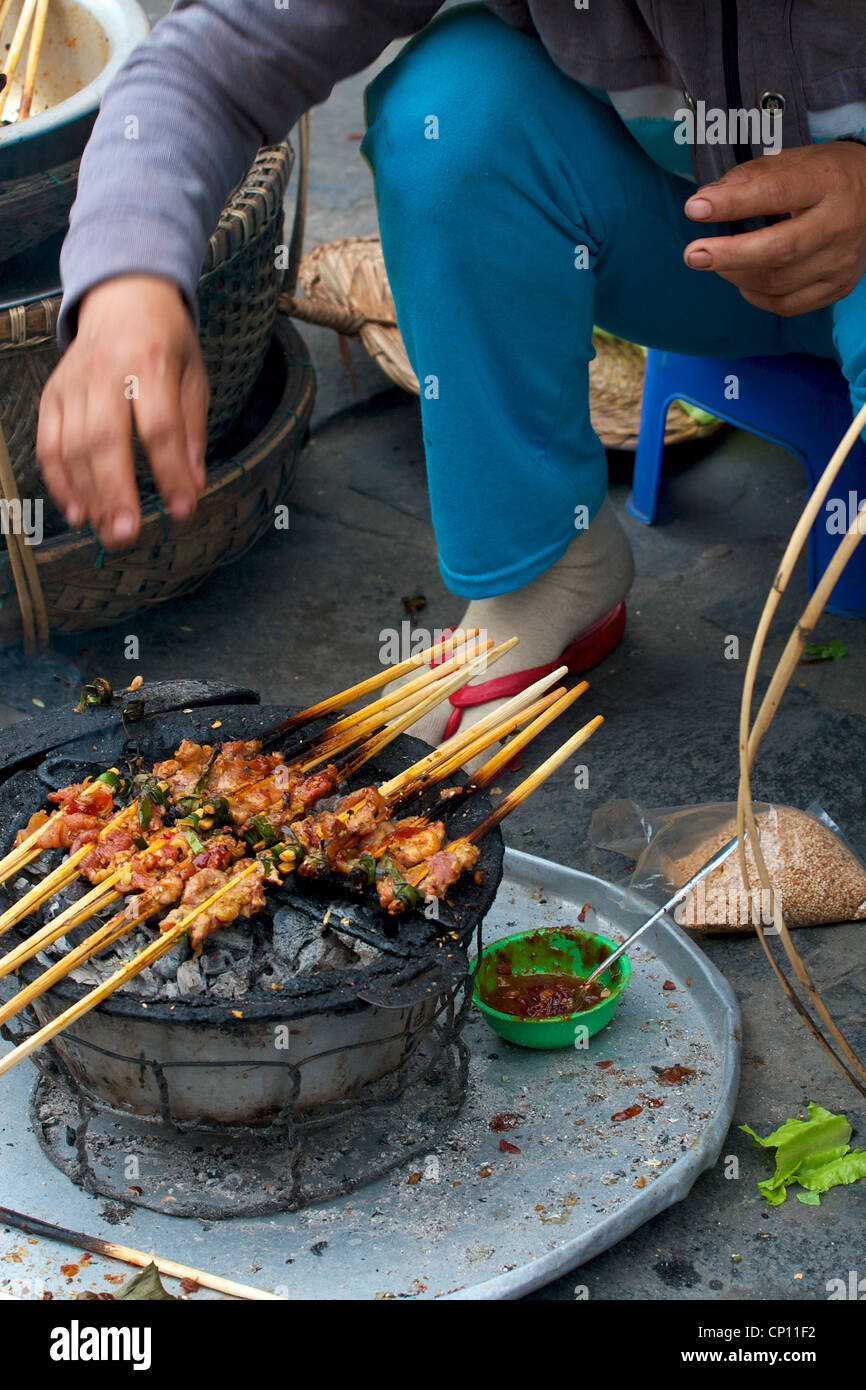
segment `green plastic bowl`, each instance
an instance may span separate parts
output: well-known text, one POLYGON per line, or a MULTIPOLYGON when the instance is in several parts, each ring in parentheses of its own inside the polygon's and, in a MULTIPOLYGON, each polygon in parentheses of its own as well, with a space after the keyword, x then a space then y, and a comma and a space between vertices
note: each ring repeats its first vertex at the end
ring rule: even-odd
POLYGON ((494 986, 497 974, 497 957, 507 951, 514 974, 570 974, 585 978, 617 945, 603 936, 577 928, 553 928, 528 931, 501 938, 483 949, 480 959, 476 956, 471 967, 474 976, 473 1000, 494 1032, 516 1045, 539 1049, 574 1048, 579 1029, 586 1028, 586 1037, 597 1033, 610 1022, 630 976, 630 965, 627 955, 621 956, 611 969, 600 977, 600 982, 611 990, 610 996, 588 1010, 546 1019, 524 1019, 496 1010, 484 1002, 481 992, 494 986))

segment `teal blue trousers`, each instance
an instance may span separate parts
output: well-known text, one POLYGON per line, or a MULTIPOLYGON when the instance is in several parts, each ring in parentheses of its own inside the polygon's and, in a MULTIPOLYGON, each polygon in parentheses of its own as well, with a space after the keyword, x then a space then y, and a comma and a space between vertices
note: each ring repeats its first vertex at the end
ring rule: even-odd
POLYGON ((480 5, 448 11, 408 44, 367 89, 368 128, 362 147, 374 173, 382 243, 402 336, 421 387, 421 411, 432 513, 443 578, 455 595, 484 598, 520 587, 556 562, 574 537, 576 507, 594 515, 606 494, 605 452, 592 428, 587 400, 593 325, 647 346, 712 357, 807 352, 838 360, 851 386, 855 409, 866 400, 866 281, 828 309, 790 319, 748 305, 734 286, 712 273, 690 270, 683 261, 683 247, 697 236, 728 230, 690 222, 682 207, 695 186, 653 163, 609 105, 558 70, 534 36, 510 28, 480 5))

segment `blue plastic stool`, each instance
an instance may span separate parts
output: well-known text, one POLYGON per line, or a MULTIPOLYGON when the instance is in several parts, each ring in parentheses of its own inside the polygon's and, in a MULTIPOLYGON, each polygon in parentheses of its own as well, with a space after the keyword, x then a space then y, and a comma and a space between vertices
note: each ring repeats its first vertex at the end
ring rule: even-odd
MULTIPOLYGON (((639 433, 632 488, 626 509, 645 524, 653 524, 657 507, 667 411, 673 401, 680 398, 733 424, 778 444, 799 456, 805 468, 810 492, 815 486, 840 438, 851 423, 852 411, 847 384, 838 366, 828 360, 800 354, 741 358, 709 358, 649 349, 647 355, 639 433), (739 399, 725 398, 735 377, 739 399)), ((866 616, 866 540, 853 555, 831 595, 828 611, 849 616, 866 616)), ((843 499, 846 510, 845 530, 862 497, 866 500, 866 443, 857 440, 827 499, 843 499)), ((811 593, 843 537, 827 530, 832 514, 825 509, 817 517, 808 541, 809 584, 811 593)))

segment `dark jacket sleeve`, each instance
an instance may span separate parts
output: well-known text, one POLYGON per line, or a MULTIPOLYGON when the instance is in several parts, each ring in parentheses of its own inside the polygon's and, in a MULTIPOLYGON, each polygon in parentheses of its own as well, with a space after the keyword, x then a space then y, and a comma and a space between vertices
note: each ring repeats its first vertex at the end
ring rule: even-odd
POLYGON ((227 197, 249 167, 259 146, 281 140, 309 107, 326 99, 336 81, 366 68, 393 39, 421 30, 440 7, 441 0, 180 0, 131 56, 107 92, 82 161, 78 191, 61 260, 64 297, 59 326, 60 343, 65 347, 73 333, 76 306, 84 293, 100 281, 123 273, 150 272, 175 280, 194 309, 197 283, 205 248, 227 197))

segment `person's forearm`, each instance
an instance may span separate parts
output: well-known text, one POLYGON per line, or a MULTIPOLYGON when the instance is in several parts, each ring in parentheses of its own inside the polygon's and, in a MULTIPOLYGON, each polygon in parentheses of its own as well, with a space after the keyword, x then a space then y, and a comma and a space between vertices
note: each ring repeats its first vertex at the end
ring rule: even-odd
POLYGON ((74 331, 74 314, 81 297, 98 282, 117 275, 146 271, 176 282, 194 309, 197 280, 206 245, 228 194, 248 168, 259 146, 282 139, 305 110, 326 98, 334 82, 366 67, 393 38, 418 30, 436 13, 442 0, 292 0, 285 9, 268 0, 180 0, 147 41, 136 50, 108 90, 82 163, 77 197, 61 259, 64 298, 58 333, 64 347, 74 331))

